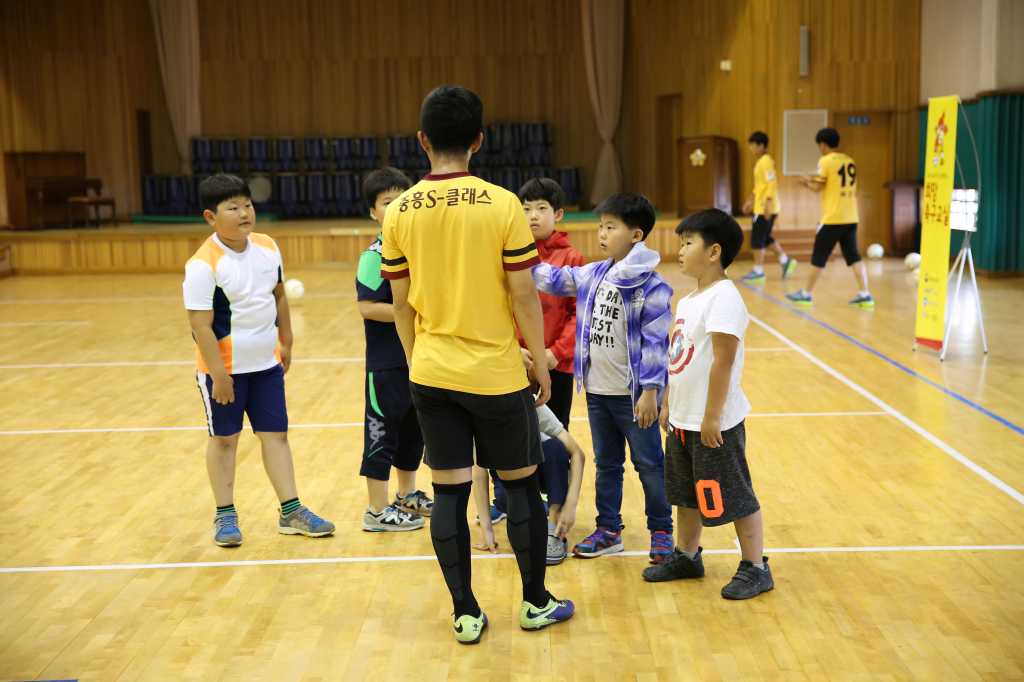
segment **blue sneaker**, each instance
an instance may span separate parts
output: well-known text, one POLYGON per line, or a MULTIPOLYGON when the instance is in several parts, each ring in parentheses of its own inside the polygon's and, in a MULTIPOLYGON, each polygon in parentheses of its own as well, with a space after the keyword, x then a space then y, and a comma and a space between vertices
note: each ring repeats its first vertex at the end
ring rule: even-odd
POLYGON ((533 631, 540 630, 554 624, 568 620, 574 615, 574 604, 568 600, 557 600, 548 593, 549 602, 546 606, 539 609, 527 601, 522 601, 520 616, 520 626, 522 630, 533 631))
POLYGON ((299 534, 311 537, 318 537, 330 535, 335 531, 335 524, 325 520, 313 513, 306 506, 301 506, 286 517, 279 517, 279 534, 299 534))
POLYGON ((413 515, 424 517, 428 517, 432 514, 433 500, 422 491, 418 489, 403 497, 396 492, 395 499, 392 506, 413 515))
MULTIPOLYGON (((501 511, 493 504, 491 504, 489 509, 491 518, 492 525, 497 523, 503 520, 507 517, 506 513, 501 511)), ((480 522, 480 517, 476 516, 476 521, 478 525, 480 522)))
POLYGON ((664 531, 656 531, 651 534, 651 548, 649 556, 649 560, 651 564, 658 564, 666 557, 672 554, 675 548, 673 536, 664 531))
POLYGON ((751 272, 741 278, 743 282, 754 283, 764 283, 766 280, 765 274, 763 272, 759 274, 755 271, 751 271, 751 272))
POLYGON ((592 558, 611 553, 621 552, 623 548, 621 536, 621 530, 617 533, 612 533, 600 527, 598 527, 592 534, 573 548, 573 554, 579 557, 586 558, 592 558))
POLYGON ((789 258, 784 265, 782 265, 783 274, 782 276, 783 280, 787 279, 791 276, 795 269, 797 265, 797 261, 793 258, 789 258))
POLYGON ((859 294, 858 294, 856 298, 850 301, 849 300, 849 305, 856 307, 870 308, 874 308, 874 302, 872 297, 869 293, 865 298, 859 294))
POLYGON ((793 304, 804 307, 813 307, 813 302, 810 294, 804 294, 802 290, 795 293, 786 295, 785 298, 793 304))
POLYGON ((222 547, 232 547, 242 545, 242 535, 238 526, 238 519, 237 514, 230 513, 216 516, 214 522, 215 539, 215 544, 222 547))

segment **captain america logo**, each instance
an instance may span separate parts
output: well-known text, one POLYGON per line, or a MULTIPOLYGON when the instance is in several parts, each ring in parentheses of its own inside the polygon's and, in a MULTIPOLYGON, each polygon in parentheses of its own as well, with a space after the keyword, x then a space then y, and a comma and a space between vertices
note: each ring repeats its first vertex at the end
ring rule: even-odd
POLYGON ((676 320, 676 327, 670 343, 669 356, 669 373, 673 375, 678 374, 683 371, 693 357, 694 350, 694 346, 691 339, 683 333, 682 328, 686 321, 682 319, 676 320))

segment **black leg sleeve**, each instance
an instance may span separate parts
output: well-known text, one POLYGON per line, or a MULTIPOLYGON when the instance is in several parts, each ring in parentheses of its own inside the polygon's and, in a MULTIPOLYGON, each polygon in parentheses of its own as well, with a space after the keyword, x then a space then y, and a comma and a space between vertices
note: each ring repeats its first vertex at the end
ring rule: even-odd
POLYGON ((544 608, 550 599, 545 586, 547 539, 547 519, 539 489, 537 472, 521 479, 502 481, 507 493, 508 505, 507 534, 516 556, 522 578, 524 600, 538 608, 544 608))
POLYGON ((452 595, 455 616, 470 615, 478 618, 480 610, 471 588, 471 540, 467 517, 467 509, 472 486, 471 482, 451 485, 433 483, 435 497, 430 526, 433 546, 447 585, 452 595))

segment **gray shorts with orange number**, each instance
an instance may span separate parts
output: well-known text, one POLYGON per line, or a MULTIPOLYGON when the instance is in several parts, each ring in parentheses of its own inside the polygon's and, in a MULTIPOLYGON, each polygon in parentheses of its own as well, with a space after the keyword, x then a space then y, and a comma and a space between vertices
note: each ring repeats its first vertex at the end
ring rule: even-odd
POLYGON ((670 505, 700 510, 704 527, 713 527, 733 522, 759 511, 760 507, 753 489, 745 454, 745 424, 741 422, 732 428, 722 432, 723 444, 716 449, 702 445, 699 432, 672 429, 667 435, 665 449, 665 478, 666 500, 670 505))

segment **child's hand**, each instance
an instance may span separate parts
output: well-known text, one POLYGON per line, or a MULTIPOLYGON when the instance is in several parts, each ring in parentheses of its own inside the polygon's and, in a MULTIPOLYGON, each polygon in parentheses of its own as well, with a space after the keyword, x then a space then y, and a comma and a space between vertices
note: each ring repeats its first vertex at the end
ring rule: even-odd
POLYGON ((663 405, 659 418, 659 422, 662 429, 667 433, 670 431, 669 416, 669 412, 668 405, 663 405))
POLYGON ((749 215, 752 213, 753 205, 753 197, 750 197, 743 205, 742 211, 744 215, 749 215))
POLYGON ((527 371, 531 370, 534 362, 531 354, 528 349, 521 348, 522 361, 527 371))
POLYGON ((569 531, 575 523, 575 509, 563 505, 562 509, 559 511, 556 522, 555 536, 563 541, 566 538, 569 531))
POLYGON ((547 348, 546 353, 547 366, 549 370, 553 370, 559 363, 559 362, 551 350, 547 348))
POLYGON ((291 345, 286 346, 282 344, 279 347, 279 352, 281 360, 281 365, 285 374, 287 373, 290 367, 292 352, 291 345))
POLYGON ((233 379, 230 375, 226 374, 220 379, 213 377, 213 386, 211 396, 217 403, 222 405, 234 402, 233 379))
POLYGON ((472 548, 481 551, 488 551, 494 554, 498 554, 498 544, 495 539, 493 527, 489 528, 485 528, 481 527, 481 535, 482 541, 477 543, 472 543, 472 548))
POLYGON ((639 423, 640 427, 646 429, 656 422, 658 418, 656 395, 656 391, 652 390, 644 390, 636 406, 635 415, 639 423))
POLYGON ((701 426, 701 441, 704 446, 711 448, 717 448, 724 443, 722 436, 720 419, 715 418, 705 417, 701 426))

